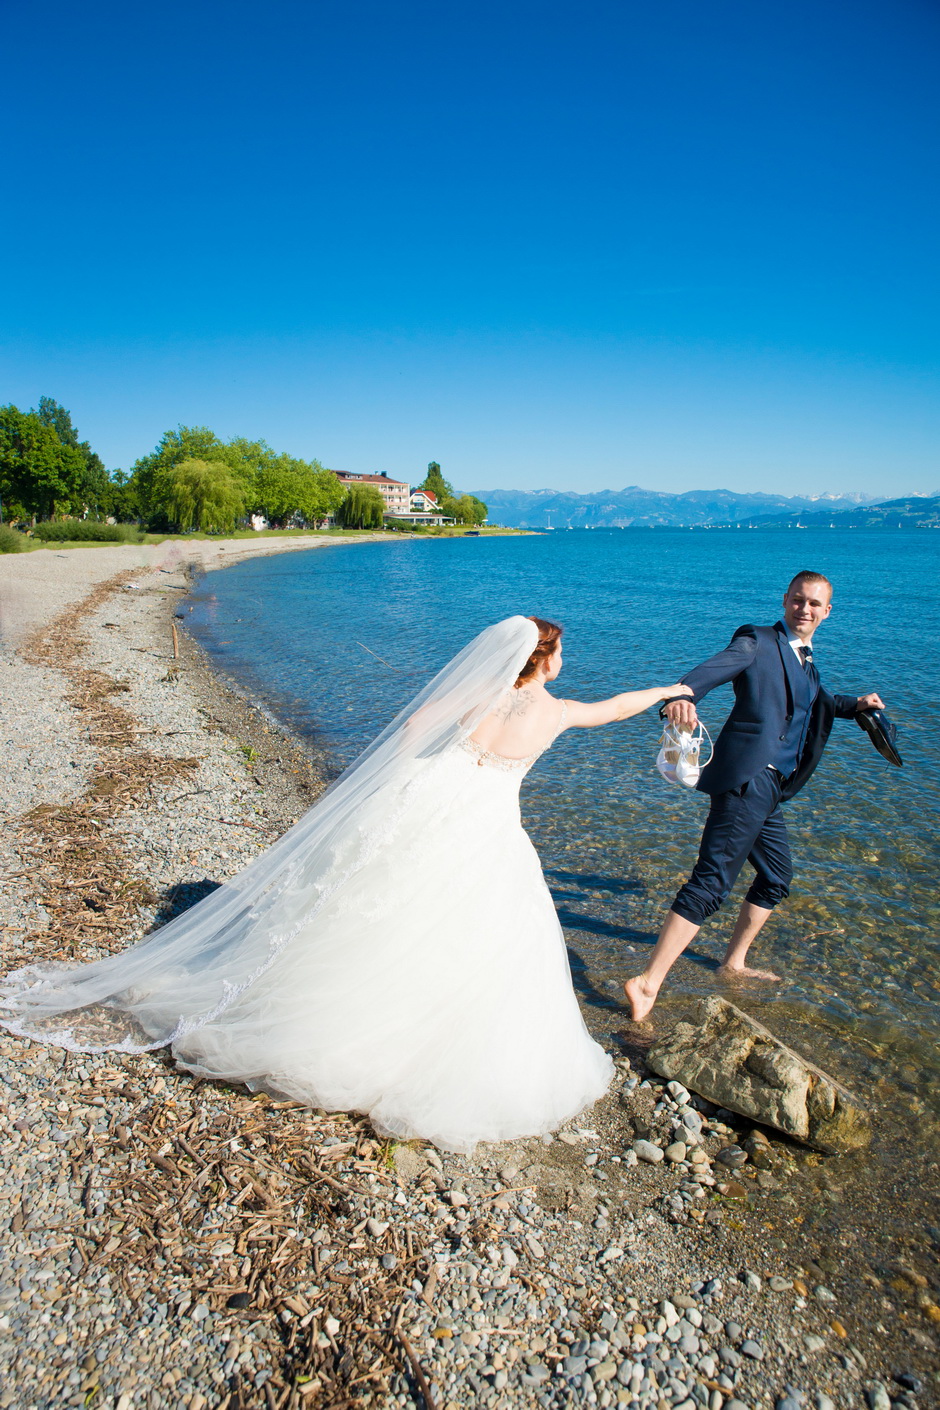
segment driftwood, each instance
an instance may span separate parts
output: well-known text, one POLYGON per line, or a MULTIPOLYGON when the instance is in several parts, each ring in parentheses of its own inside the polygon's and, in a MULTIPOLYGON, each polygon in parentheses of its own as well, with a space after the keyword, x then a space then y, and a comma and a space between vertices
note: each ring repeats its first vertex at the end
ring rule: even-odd
POLYGON ((130 802, 138 802, 154 783, 191 775, 198 766, 198 759, 159 757, 139 748, 136 739, 143 732, 129 713, 113 701, 129 688, 94 669, 81 666, 81 621, 134 575, 125 573, 108 580, 31 637, 20 652, 27 661, 60 671, 68 681, 68 701, 78 714, 84 732, 95 745, 98 759, 83 795, 64 805, 41 805, 26 815, 21 824, 22 841, 34 865, 31 871, 39 900, 50 919, 50 926, 29 936, 31 961, 83 955, 84 942, 93 941, 97 953, 109 934, 115 949, 124 947, 126 927, 135 919, 142 905, 152 904, 156 898, 145 878, 128 874, 127 857, 107 836, 107 827, 130 802))
MULTIPOLYGON (((104 1131, 75 1139, 66 1151, 84 1191, 74 1227, 54 1230, 73 1249, 75 1277, 103 1265, 134 1303, 153 1285, 156 1267, 168 1283, 186 1281, 190 1303, 206 1303, 220 1326, 252 1325, 254 1341, 266 1346, 274 1371, 262 1390, 267 1410, 338 1409, 388 1394, 394 1376, 409 1373, 428 1410, 439 1410, 403 1322, 413 1279, 420 1276, 429 1308, 436 1284, 436 1264, 412 1229, 392 1221, 383 1235, 364 1249, 360 1234, 369 1203, 394 1185, 389 1147, 376 1139, 364 1118, 313 1113, 293 1102, 281 1102, 167 1072, 173 1089, 164 1096, 139 1091, 131 1070, 113 1069, 94 1091, 114 1113, 104 1131), (378 1253, 395 1252, 395 1267, 385 1270, 378 1253), (314 1229, 325 1231, 328 1254, 311 1237, 314 1229), (212 1248, 224 1242, 232 1251, 215 1259, 212 1248), (189 1110, 182 1121, 177 1114, 180 1100, 189 1110), (333 1269, 345 1260, 350 1274, 333 1269)), ((122 574, 101 585, 27 642, 25 658, 64 673, 70 700, 100 756, 84 794, 66 805, 37 807, 23 820, 22 835, 32 863, 28 870, 51 925, 29 937, 34 960, 82 956, 86 946, 121 948, 143 905, 154 901, 145 877, 129 875, 126 855, 107 836, 109 824, 154 784, 193 773, 199 761, 159 757, 140 750, 137 722, 112 699, 126 688, 81 663, 81 620, 134 575, 122 574)), ((216 1405, 218 1410, 253 1410, 262 1404, 259 1390, 236 1369, 216 1405)), ((489 1223, 480 1219, 471 1234, 480 1243, 492 1236, 489 1223)), ((73 1092, 71 1101, 98 1106, 92 1096, 73 1092)), ((28 1228, 28 1211, 20 1209, 12 1220, 28 1228)))

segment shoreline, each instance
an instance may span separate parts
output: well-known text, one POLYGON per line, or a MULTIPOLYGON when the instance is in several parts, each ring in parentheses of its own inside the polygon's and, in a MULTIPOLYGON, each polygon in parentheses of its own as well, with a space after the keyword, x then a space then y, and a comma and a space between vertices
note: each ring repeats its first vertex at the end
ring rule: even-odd
MULTIPOLYGON (((311 1113, 176 1072, 167 1057, 69 1056, 3 1034, 4 1131, 15 1152, 5 1191, 17 1210, 0 1274, 0 1314, 30 1354, 3 1367, 22 1394, 7 1405, 82 1403, 97 1385, 95 1405, 328 1405, 362 1374, 363 1404, 422 1404, 422 1376, 436 1406, 624 1404, 690 1406, 775 1405, 789 1387, 848 1408, 881 1385, 889 1403, 918 1403, 891 1375, 906 1370, 929 1386, 937 1321, 916 1304, 929 1282, 913 1263, 895 1278, 909 1284, 910 1317, 881 1306, 888 1279, 808 1259, 790 1228, 819 1191, 808 1179, 825 1162, 775 1140, 776 1175, 724 1179, 714 1154, 750 1128, 706 1113, 707 1174, 629 1160, 637 1122, 660 1134, 671 1112, 660 1081, 648 1086, 639 1050, 622 1055, 612 1092, 552 1141, 516 1141, 461 1157, 378 1141, 362 1117, 311 1113), (185 1212, 194 1184, 205 1195, 196 1226, 185 1212), (288 1202, 312 1199, 300 1216, 288 1202)), ((171 624, 187 583, 181 564, 132 564, 135 588, 108 581, 127 572, 101 559, 96 583, 77 570, 34 594, 29 618, 0 654, 9 689, 0 719, 28 741, 26 764, 12 767, 0 856, 4 970, 29 958, 59 923, 88 957, 125 943, 245 863, 311 804, 330 768, 224 682, 185 631, 173 658, 171 624), (82 930, 66 886, 85 863, 56 851, 81 826, 90 863, 107 858, 152 894, 92 894, 82 930), (112 780, 140 782, 140 792, 106 791, 112 780)))
POLYGON ((213 571, 253 557, 387 540, 388 534, 363 534, 359 538, 327 537, 321 534, 289 538, 202 540, 167 539, 158 544, 119 544, 37 549, 27 554, 0 554, 0 640, 15 644, 57 609, 64 610, 74 598, 73 587, 80 583, 90 588, 122 571, 157 571, 168 574, 213 571), (55 572, 64 560, 68 565, 68 571, 55 572), (62 579, 68 582, 69 589, 60 588, 62 579))

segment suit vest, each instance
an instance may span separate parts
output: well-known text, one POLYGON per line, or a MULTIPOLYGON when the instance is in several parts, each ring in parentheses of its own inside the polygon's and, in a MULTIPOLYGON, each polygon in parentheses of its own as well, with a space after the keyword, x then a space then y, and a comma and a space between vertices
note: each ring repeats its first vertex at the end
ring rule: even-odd
MULTIPOLYGON (((813 705, 819 690, 819 678, 814 666, 807 672, 801 667, 797 674, 795 690, 791 692, 790 678, 787 676, 788 703, 789 709, 785 733, 779 741, 773 765, 785 779, 789 778, 796 770, 803 754, 813 705)), ((784 650, 793 650, 788 644, 784 650)))

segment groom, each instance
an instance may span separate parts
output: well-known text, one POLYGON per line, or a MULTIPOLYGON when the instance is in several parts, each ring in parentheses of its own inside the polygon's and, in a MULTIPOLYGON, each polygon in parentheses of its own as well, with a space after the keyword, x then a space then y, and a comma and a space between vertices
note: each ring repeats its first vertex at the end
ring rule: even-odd
POLYGON ((666 974, 709 916, 723 904, 747 859, 756 873, 744 900, 719 973, 772 980, 780 976, 745 966, 747 951, 778 902, 787 897, 793 870, 781 804, 794 796, 809 778, 820 759, 834 718, 852 718, 858 711, 884 707, 877 693, 859 697, 830 694, 819 678, 811 650, 814 632, 830 613, 832 586, 822 574, 802 570, 792 580, 783 599, 783 619, 772 626, 741 625, 726 648, 681 678, 694 692, 692 699, 673 700, 661 711, 676 728, 691 729, 697 724, 696 705, 711 689, 732 681, 736 700, 697 786, 712 798, 695 869, 675 898, 645 971, 623 985, 635 1020, 642 1020, 651 1010, 666 974))

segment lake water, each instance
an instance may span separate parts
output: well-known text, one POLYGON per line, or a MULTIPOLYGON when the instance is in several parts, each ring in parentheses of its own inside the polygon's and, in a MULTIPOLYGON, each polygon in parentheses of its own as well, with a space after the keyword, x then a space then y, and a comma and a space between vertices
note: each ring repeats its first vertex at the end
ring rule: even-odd
MULTIPOLYGON (((565 667, 555 693, 585 700, 671 680, 723 647, 741 622, 774 622, 786 583, 802 567, 824 572, 835 584, 833 612, 814 640, 815 659, 829 688, 849 694, 878 689, 898 727, 903 770, 886 764, 854 722, 837 721, 824 759, 809 785, 785 810, 797 869, 791 897, 772 917, 752 954, 786 976, 780 987, 738 990, 728 995, 883 1108, 912 1111, 932 1126, 940 1101, 940 905, 938 895, 940 796, 940 535, 929 532, 600 530, 534 536, 351 543, 250 561, 203 578, 192 597, 189 625, 223 670, 299 735, 316 738, 341 764, 348 762, 446 660, 484 625, 514 612, 552 617, 565 625, 565 667)), ((654 768, 660 724, 652 711, 622 725, 566 733, 523 784, 523 813, 555 897, 587 1023, 603 1041, 626 1024, 618 996, 624 975, 641 968, 672 897, 694 862, 708 800, 662 780, 654 768)), ((671 975, 656 1017, 660 1029, 680 1012, 690 996, 709 992, 735 909, 733 901, 707 925, 671 975)), ((730 686, 708 696, 699 713, 714 736, 731 704, 730 686)))

